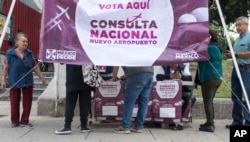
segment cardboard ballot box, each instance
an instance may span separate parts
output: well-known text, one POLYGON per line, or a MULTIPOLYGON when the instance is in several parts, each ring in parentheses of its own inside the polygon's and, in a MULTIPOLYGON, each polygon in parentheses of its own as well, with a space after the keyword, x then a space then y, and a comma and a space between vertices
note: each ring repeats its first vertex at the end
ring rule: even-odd
POLYGON ((163 81, 159 81, 155 82, 152 91, 152 113, 153 121, 158 122, 163 122, 170 123, 177 122, 181 122, 182 114, 182 85, 181 80, 167 80, 163 81))
POLYGON ((95 116, 97 120, 115 120, 117 116, 118 117, 121 117, 122 115, 122 108, 124 103, 123 98, 123 91, 124 83, 119 81, 114 82, 112 81, 104 81, 102 85, 98 88, 97 88, 95 93, 94 96, 94 100, 95 116))
MULTIPOLYGON (((153 120, 152 115, 152 101, 149 101, 148 106, 148 110, 145 120, 145 122, 149 122, 153 120)), ((137 115, 138 109, 138 104, 136 100, 133 110, 132 118, 132 122, 133 120, 134 122, 137 115)), ((120 121, 122 120, 122 115, 120 116, 115 117, 115 120, 120 121)))
MULTIPOLYGON (((101 87, 97 88, 97 89, 94 95, 94 100, 95 116, 97 120, 115 120, 119 121, 122 120, 123 112, 124 100, 123 96, 124 88, 124 82, 122 81, 113 82, 109 81, 105 81, 101 87)), ((148 105, 148 111, 145 121, 152 121, 152 100, 150 97, 148 105)), ((132 114, 133 120, 137 116, 138 106, 138 102, 136 101, 134 105, 133 112, 133 116, 132 114)))

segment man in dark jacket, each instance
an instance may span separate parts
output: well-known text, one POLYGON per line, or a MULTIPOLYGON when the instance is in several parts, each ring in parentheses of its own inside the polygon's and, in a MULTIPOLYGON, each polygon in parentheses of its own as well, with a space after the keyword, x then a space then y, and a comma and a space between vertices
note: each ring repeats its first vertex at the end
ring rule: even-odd
POLYGON ((92 129, 88 127, 88 117, 91 107, 91 91, 93 88, 88 85, 84 83, 83 77, 82 66, 80 65, 66 65, 66 97, 65 116, 65 122, 64 127, 60 129, 55 131, 55 134, 68 134, 72 133, 71 124, 73 120, 74 114, 74 110, 77 102, 78 96, 79 98, 80 118, 81 123, 81 127, 80 132, 84 133, 86 132, 90 132, 91 130, 92 129))
MULTIPOLYGON (((162 66, 163 70, 163 73, 160 73, 156 75, 156 79, 157 81, 161 81, 169 79, 180 79, 184 81, 192 81, 192 77, 189 70, 189 64, 171 64, 173 65, 162 66)), ((196 99, 193 95, 193 99, 192 96, 192 89, 190 86, 183 86, 182 89, 182 99, 184 102, 182 106, 182 114, 184 113, 188 106, 190 99, 192 98, 192 105, 195 103, 196 99)), ((184 128, 180 125, 171 125, 172 129, 175 130, 181 130, 184 128)))

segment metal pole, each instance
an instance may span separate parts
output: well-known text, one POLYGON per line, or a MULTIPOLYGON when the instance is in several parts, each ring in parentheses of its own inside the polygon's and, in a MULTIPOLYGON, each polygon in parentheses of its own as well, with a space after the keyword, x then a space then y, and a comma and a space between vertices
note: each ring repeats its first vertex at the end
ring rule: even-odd
POLYGON ((16 1, 17 0, 12 0, 12 1, 9 11, 8 16, 7 14, 7 19, 6 19, 4 27, 0 38, 0 49, 1 49, 4 38, 6 33, 7 29, 10 19, 11 15, 12 15, 13 11, 16 1))
POLYGON ((236 72, 238 76, 240 82, 244 95, 248 109, 248 110, 250 114, 250 107, 248 98, 245 88, 244 84, 242 80, 240 72, 238 66, 235 55, 233 51, 232 45, 230 39, 226 26, 225 21, 223 17, 222 11, 221 8, 219 1, 220 0, 216 0, 216 3, 220 17, 224 30, 225 34, 226 34, 226 38, 229 46, 232 57, 232 58, 236 72))
POLYGON ((55 116, 58 116, 58 108, 59 94, 59 70, 60 66, 61 65, 57 64, 57 71, 56 84, 56 95, 55 108, 55 116))

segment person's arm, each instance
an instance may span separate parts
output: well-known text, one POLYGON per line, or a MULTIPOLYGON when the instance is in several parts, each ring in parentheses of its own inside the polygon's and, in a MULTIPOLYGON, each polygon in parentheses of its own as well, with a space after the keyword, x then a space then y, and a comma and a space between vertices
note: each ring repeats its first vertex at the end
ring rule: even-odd
POLYGON ((113 81, 117 81, 119 79, 117 75, 118 75, 119 67, 120 66, 114 66, 113 69, 113 74, 111 79, 109 80, 113 81))
POLYGON ((172 79, 171 76, 171 74, 157 74, 156 77, 157 82, 158 81, 162 81, 168 79, 172 79))
POLYGON ((156 80, 158 81, 162 81, 168 79, 170 79, 170 74, 165 74, 165 72, 162 66, 158 71, 158 74, 156 76, 156 80))
POLYGON ((9 67, 8 63, 4 63, 3 68, 2 75, 1 88, 2 89, 6 88, 6 80, 7 74, 9 67))
POLYGON ((237 58, 250 58, 250 51, 246 51, 248 52, 235 52, 236 59, 237 58))
POLYGON ((165 76, 167 75, 161 74, 157 74, 156 77, 157 82, 158 81, 162 81, 166 79, 170 79, 165 76))
POLYGON ((38 77, 39 77, 43 84, 44 86, 46 83, 46 81, 43 76, 42 72, 41 72, 39 67, 37 63, 34 67, 34 71, 38 77))
MULTIPOLYGON (((245 51, 247 52, 233 52, 236 58, 250 58, 250 51, 245 51)), ((225 56, 228 58, 232 58, 231 52, 228 50, 226 50, 225 56)))

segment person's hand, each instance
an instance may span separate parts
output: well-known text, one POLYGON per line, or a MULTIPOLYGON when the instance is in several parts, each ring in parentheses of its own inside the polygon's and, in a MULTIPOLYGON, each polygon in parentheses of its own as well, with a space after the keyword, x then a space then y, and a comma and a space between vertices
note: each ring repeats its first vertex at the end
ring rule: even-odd
POLYGON ((126 80, 125 75, 124 75, 120 77, 120 80, 123 80, 124 82, 125 78, 126 80))
POLYGON ((178 72, 170 74, 170 78, 173 79, 181 79, 182 76, 180 72, 178 72))
POLYGON ((228 58, 232 58, 231 52, 228 50, 226 50, 225 56, 228 58))
POLYGON ((1 89, 5 89, 6 87, 6 81, 2 81, 1 84, 1 89))
POLYGON ((46 85, 46 81, 43 77, 42 79, 42 84, 45 85, 46 85))
POLYGON ((120 79, 116 76, 117 77, 113 77, 109 80, 112 81, 116 81, 120 79))

